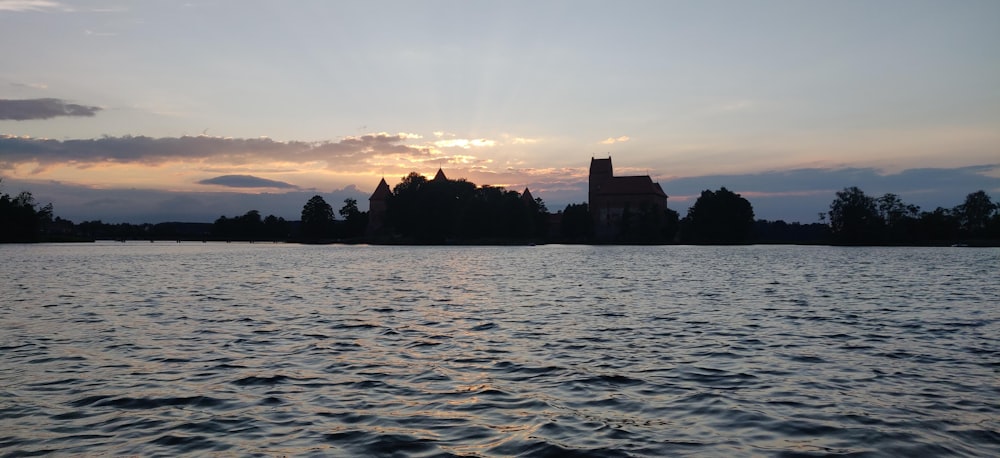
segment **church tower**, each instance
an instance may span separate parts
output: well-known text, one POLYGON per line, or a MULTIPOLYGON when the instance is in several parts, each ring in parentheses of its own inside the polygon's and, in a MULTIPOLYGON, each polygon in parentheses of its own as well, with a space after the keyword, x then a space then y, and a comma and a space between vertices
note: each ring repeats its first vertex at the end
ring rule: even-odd
POLYGON ((611 158, 603 159, 596 159, 592 157, 589 174, 589 186, 588 201, 592 219, 596 222, 600 220, 599 209, 605 206, 606 202, 602 198, 607 189, 613 180, 613 170, 611 158))
POLYGON ((612 180, 613 174, 613 170, 611 158, 603 159, 596 159, 592 157, 589 174, 589 201, 592 202, 596 194, 599 194, 603 187, 612 180))

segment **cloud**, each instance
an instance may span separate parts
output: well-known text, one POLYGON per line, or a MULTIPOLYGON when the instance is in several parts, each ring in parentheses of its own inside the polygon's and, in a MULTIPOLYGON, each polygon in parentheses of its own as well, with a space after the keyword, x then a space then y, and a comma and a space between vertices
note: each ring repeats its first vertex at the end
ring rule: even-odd
POLYGON ((127 8, 122 6, 110 7, 77 7, 71 6, 63 2, 48 0, 0 0, 0 12, 4 11, 17 12, 65 12, 69 13, 76 12, 111 13, 127 11, 127 8))
POLYGON ((25 12, 36 11, 36 12, 56 10, 62 11, 68 8, 59 2, 44 0, 0 0, 0 11, 25 12))
POLYGON ((84 31, 85 35, 89 36, 104 37, 110 37, 117 36, 119 33, 111 32, 96 31, 88 29, 84 31))
POLYGON ((21 83, 15 82, 10 85, 20 88, 34 89, 39 90, 43 90, 48 89, 48 85, 44 83, 21 83))
POLYGON ((413 162, 431 155, 429 148, 404 144, 413 134, 394 134, 379 133, 344 138, 339 141, 309 142, 295 141, 283 142, 265 138, 242 139, 204 136, 192 136, 157 138, 141 136, 106 137, 91 139, 58 140, 0 135, 0 168, 11 168, 20 164, 36 164, 41 168, 62 164, 84 167, 99 164, 131 164, 154 165, 180 161, 201 161, 205 163, 246 164, 265 162, 312 163, 323 160, 329 169, 346 170, 371 167, 384 162, 413 162))
POLYGON ((494 140, 482 139, 464 139, 452 138, 454 139, 440 140, 433 142, 434 146, 441 148, 448 148, 455 147, 465 149, 469 149, 475 147, 492 147, 497 144, 494 140))
POLYGON ((38 175, 59 167, 85 168, 114 165, 138 165, 152 167, 171 164, 184 163, 198 167, 203 171, 213 170, 219 173, 259 173, 261 169, 304 170, 325 170, 340 173, 370 174, 374 171, 418 170, 424 163, 446 161, 457 164, 488 164, 494 160, 488 154, 494 154, 503 146, 532 144, 538 140, 506 135, 499 139, 481 138, 447 138, 447 132, 427 140, 419 134, 403 132, 394 134, 381 132, 356 136, 349 136, 333 141, 280 141, 265 137, 253 138, 236 138, 205 135, 155 138, 144 136, 127 136, 61 140, 0 134, 0 169, 18 169, 23 173, 38 175))
POLYGON ((628 142, 631 138, 627 136, 620 136, 618 137, 610 137, 600 142, 602 144, 611 144, 623 142, 628 142))
MULTIPOLYGON (((490 154, 512 143, 513 136, 504 137, 492 148, 459 143, 440 151, 435 142, 459 140, 444 133, 422 140, 415 134, 376 133, 318 142, 278 141, 267 138, 230 138, 202 136, 156 138, 131 136, 73 140, 58 140, 0 135, 0 170, 7 169, 13 177, 58 178, 86 184, 86 169, 93 170, 98 182, 111 186, 107 178, 128 170, 132 175, 161 173, 164 168, 179 167, 178 176, 196 176, 170 188, 177 189, 208 176, 201 184, 227 186, 235 192, 249 189, 300 190, 326 183, 359 183, 363 192, 372 192, 378 174, 401 177, 412 171, 428 174, 441 165, 450 178, 465 178, 477 184, 503 185, 518 190, 527 185, 554 210, 562 209, 565 204, 586 201, 586 158, 581 159, 577 168, 531 168, 513 159, 498 159, 490 154), (267 180, 259 176, 290 177, 302 189, 281 181, 267 180), (118 167, 137 165, 133 170, 118 167)), ((837 190, 856 185, 872 196, 895 192, 905 201, 930 211, 939 206, 950 208, 960 203, 968 193, 981 189, 994 194, 1000 192, 1000 163, 956 168, 921 168, 889 173, 876 168, 806 168, 747 174, 724 174, 657 178, 670 198, 670 206, 683 215, 702 190, 723 187, 743 194, 751 200, 758 218, 806 222, 816 221, 816 213, 826 211, 837 190)), ((633 173, 623 168, 622 174, 633 173)))
POLYGON ((297 189, 298 187, 289 183, 257 177, 250 175, 224 175, 198 181, 199 184, 212 185, 219 185, 228 187, 243 188, 267 188, 290 189, 297 189))
POLYGON ((718 105, 709 111, 715 112, 732 113, 730 112, 746 111, 753 108, 755 104, 753 101, 747 100, 739 100, 726 104, 718 105))
POLYGON ((38 99, 26 99, 18 100, 0 99, 0 120, 14 120, 18 121, 48 119, 59 116, 81 116, 86 117, 93 116, 102 108, 68 103, 62 100, 53 98, 42 98, 38 99))

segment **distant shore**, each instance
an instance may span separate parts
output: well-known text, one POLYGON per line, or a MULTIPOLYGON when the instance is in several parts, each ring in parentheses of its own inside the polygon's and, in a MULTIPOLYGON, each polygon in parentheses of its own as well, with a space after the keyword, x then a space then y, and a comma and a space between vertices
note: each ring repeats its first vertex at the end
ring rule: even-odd
POLYGON ((417 242, 413 240, 384 238, 372 239, 365 238, 355 239, 287 239, 265 240, 238 239, 232 240, 207 237, 159 238, 129 238, 125 239, 93 238, 74 236, 53 236, 31 241, 0 242, 10 244, 59 243, 81 243, 114 242, 123 243, 152 242, 165 243, 170 242, 183 243, 290 244, 313 245, 363 245, 386 246, 527 246, 560 245, 623 246, 754 246, 777 245, 862 247, 954 247, 971 248, 1000 247, 1000 240, 992 239, 977 239, 957 241, 928 241, 913 243, 880 243, 876 244, 844 243, 833 243, 825 241, 756 240, 734 244, 700 243, 620 243, 571 240, 520 240, 498 239, 462 239, 448 240, 438 243, 417 242))

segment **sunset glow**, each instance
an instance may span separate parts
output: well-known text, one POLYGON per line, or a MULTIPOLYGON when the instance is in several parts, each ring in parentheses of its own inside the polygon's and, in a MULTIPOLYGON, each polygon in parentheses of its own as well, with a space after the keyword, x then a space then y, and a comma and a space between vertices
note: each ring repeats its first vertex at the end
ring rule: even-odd
MULTIPOLYGON (((1000 11, 994 2, 969 3, 960 8, 933 2, 796 4, 776 1, 759 4, 631 2, 621 5, 570 2, 438 3, 380 1, 374 17, 369 2, 302 2, 292 7, 262 2, 115 3, 0 0, 0 49, 7 57, 0 75, 0 177, 6 190, 30 189, 71 218, 88 218, 74 189, 107 190, 100 198, 128 199, 125 189, 157 190, 155 199, 170 200, 174 193, 327 193, 349 189, 362 204, 383 176, 392 184, 412 171, 431 176, 441 166, 449 177, 531 191, 555 209, 586 199, 586 168, 590 157, 613 156, 620 171, 658 179, 677 208, 702 189, 728 186, 755 198, 766 218, 809 219, 828 205, 834 190, 856 185, 874 193, 896 192, 925 207, 951 205, 976 188, 1000 193, 1000 94, 995 89, 1000 73, 995 57, 1000 35, 992 20, 1000 11), (780 204, 788 196, 813 196, 808 210, 780 204), (835 178, 820 186, 804 179, 816 174, 835 178), (939 180, 928 180, 925 170, 934 169, 939 180)), ((93 217, 130 219, 127 212, 93 217)), ((301 203, 283 213, 293 219, 301 203)))

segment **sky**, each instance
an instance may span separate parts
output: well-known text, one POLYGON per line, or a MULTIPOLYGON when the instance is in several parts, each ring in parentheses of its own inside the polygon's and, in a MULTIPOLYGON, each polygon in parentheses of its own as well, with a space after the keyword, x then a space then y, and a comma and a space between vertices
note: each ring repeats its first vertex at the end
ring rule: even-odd
POLYGON ((323 1, 231 0, 175 2, 107 0, 99 1, 0 0, 0 193, 32 192, 38 201, 53 204, 57 216, 77 221, 100 219, 109 222, 211 221, 251 210, 297 220, 305 201, 317 193, 338 209, 344 198, 356 198, 363 209, 381 177, 392 185, 414 170, 429 177, 440 167, 450 177, 522 191, 526 186, 553 211, 585 199, 590 158, 612 156, 616 175, 650 175, 670 197, 667 205, 684 215, 702 190, 725 187, 749 199, 758 218, 814 223, 842 188, 856 185, 873 197, 891 192, 926 210, 959 205, 969 193, 981 190, 1000 198, 1000 1, 766 1, 323 1))

